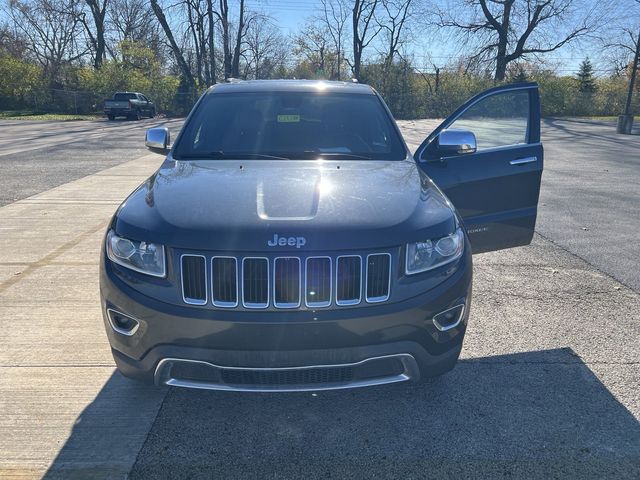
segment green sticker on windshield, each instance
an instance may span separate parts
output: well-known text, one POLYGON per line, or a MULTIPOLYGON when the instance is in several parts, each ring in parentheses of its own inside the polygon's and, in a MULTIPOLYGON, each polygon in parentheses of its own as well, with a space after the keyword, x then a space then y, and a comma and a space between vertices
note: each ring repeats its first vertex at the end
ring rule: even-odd
POLYGON ((286 115, 278 115, 277 118, 277 122, 280 123, 293 123, 300 122, 300 115, 294 115, 288 114, 286 115))

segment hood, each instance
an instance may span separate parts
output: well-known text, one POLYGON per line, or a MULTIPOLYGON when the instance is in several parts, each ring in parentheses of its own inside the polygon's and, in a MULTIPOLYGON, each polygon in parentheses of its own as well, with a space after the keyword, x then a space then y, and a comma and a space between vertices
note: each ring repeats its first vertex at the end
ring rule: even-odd
POLYGON ((156 242, 177 248, 232 251, 320 251, 391 247, 448 234, 454 230, 455 219, 451 205, 425 174, 411 161, 339 161, 239 160, 175 161, 168 158, 157 172, 135 191, 122 205, 115 216, 114 227, 118 234, 134 239, 156 242))

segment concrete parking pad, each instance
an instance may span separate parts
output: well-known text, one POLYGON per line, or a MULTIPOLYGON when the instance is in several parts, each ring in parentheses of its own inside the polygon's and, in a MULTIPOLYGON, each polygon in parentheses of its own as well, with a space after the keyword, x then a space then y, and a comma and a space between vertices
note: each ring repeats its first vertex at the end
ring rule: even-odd
POLYGON ((103 329, 98 293, 97 259, 107 222, 123 198, 160 164, 161 156, 148 155, 133 161, 66 184, 0 208, 0 368, 0 478, 39 478, 47 472, 54 458, 58 456, 55 467, 48 476, 63 478, 122 478, 130 469, 151 425, 164 394, 163 390, 140 386, 118 376, 113 378, 113 362, 103 329), (121 410, 122 402, 114 401, 122 396, 129 407, 121 410))
MULTIPOLYGON (((640 294, 618 263, 607 262, 555 225, 550 217, 571 225, 582 212, 591 215, 586 190, 568 178, 580 161, 568 156, 574 145, 570 122, 547 125, 550 138, 540 212, 541 233, 532 246, 475 256, 473 312, 460 363, 452 373, 422 385, 400 385, 341 392, 248 395, 147 387, 128 381, 115 372, 100 315, 97 272, 98 254, 106 225, 121 200, 159 165, 161 156, 135 154, 127 161, 49 189, 45 181, 27 185, 34 195, 0 208, 0 478, 104 479, 142 478, 374 478, 478 478, 497 477, 556 478, 640 478, 640 294), (557 190, 570 183, 581 209, 573 212, 557 190)), ((628 153, 624 164, 612 173, 624 183, 623 216, 632 222, 631 182, 638 178, 628 153)), ((400 122, 407 141, 415 147, 438 121, 400 122)), ((623 152, 633 152, 638 138, 617 137, 623 152)), ((596 241, 607 237, 605 228, 589 230, 596 241)), ((640 271, 638 260, 628 257, 626 270, 640 271)), ((608 162, 604 148, 589 162, 608 162)), ((606 181, 616 199, 615 180, 606 181)), ((595 164, 581 175, 595 175, 595 164)), ((607 136, 591 124, 593 135, 607 136)), ((135 130, 124 142, 141 135, 135 130)))

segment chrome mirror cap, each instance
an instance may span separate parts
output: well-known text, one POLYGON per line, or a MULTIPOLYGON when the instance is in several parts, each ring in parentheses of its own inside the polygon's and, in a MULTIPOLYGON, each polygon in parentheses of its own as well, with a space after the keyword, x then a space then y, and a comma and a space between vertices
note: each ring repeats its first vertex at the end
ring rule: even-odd
POLYGON ((438 136, 438 152, 444 155, 455 155, 475 153, 477 149, 477 145, 476 138, 473 132, 465 130, 445 129, 438 136))
POLYGON ((152 128, 147 130, 145 139, 145 143, 146 147, 153 151, 157 153, 165 153, 168 151, 170 144, 170 134, 168 128, 164 127, 160 127, 156 128, 152 128))

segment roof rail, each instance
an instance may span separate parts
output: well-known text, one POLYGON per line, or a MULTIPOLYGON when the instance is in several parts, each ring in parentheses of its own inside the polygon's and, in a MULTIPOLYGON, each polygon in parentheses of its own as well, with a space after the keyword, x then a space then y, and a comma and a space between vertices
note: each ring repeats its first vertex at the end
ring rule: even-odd
POLYGON ((241 79, 230 77, 225 80, 226 83, 236 83, 244 81, 241 79))

